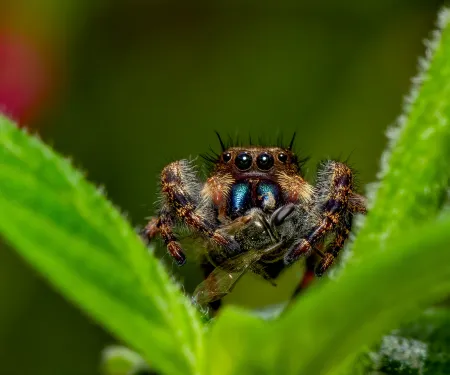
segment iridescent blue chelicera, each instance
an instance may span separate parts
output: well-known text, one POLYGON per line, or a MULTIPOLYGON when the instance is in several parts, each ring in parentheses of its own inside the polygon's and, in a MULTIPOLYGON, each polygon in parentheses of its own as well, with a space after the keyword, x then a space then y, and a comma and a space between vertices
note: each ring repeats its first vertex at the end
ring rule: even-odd
POLYGON ((273 209, 282 205, 279 187, 275 184, 267 181, 263 182, 258 182, 254 181, 253 185, 249 182, 239 182, 234 184, 231 188, 229 206, 229 214, 231 218, 235 218, 244 215, 246 211, 253 207, 265 208, 270 206, 273 202, 272 199, 275 199, 275 207, 269 207, 273 209), (252 189, 252 185, 257 187, 252 189))
MULTIPOLYGON (((270 201, 272 198, 276 201, 275 202, 277 208, 279 204, 280 195, 279 192, 279 188, 276 184, 269 182, 260 182, 257 188, 257 192, 258 200, 261 206, 261 208, 264 208, 271 204, 270 201)), ((274 208, 273 206, 272 209, 274 208)))
POLYGON ((243 215, 251 206, 252 199, 251 198, 251 193, 250 186, 248 182, 241 182, 233 185, 231 189, 230 198, 230 216, 233 218, 243 215))

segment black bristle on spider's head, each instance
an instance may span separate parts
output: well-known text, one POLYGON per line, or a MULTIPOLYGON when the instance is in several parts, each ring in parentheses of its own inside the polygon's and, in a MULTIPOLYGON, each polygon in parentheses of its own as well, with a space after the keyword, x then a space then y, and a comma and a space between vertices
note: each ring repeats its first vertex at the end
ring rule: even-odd
POLYGON ((213 150, 211 146, 210 145, 209 151, 206 153, 200 154, 200 156, 206 163, 207 170, 210 171, 214 166, 220 158, 220 154, 218 154, 213 150))
MULTIPOLYGON (((286 143, 282 134, 278 134, 276 142, 272 142, 263 137, 258 137, 258 142, 255 144, 251 135, 249 134, 247 142, 243 142, 241 138, 237 135, 233 138, 229 133, 226 142, 225 142, 219 132, 215 130, 215 133, 218 139, 221 149, 220 153, 217 153, 210 145, 210 150, 206 153, 199 155, 206 162, 208 170, 212 169, 216 163, 220 160, 220 154, 231 147, 258 146, 265 147, 276 146, 296 153, 294 147, 296 136, 296 132, 294 132, 290 139, 289 143, 286 143)), ((298 155, 294 161, 298 166, 300 170, 309 159, 309 157, 305 157, 299 158, 298 155)))
POLYGON ((289 150, 292 150, 295 140, 296 136, 296 132, 294 132, 288 147, 289 150))
POLYGON ((296 132, 294 132, 290 139, 289 143, 286 143, 282 134, 280 133, 277 137, 276 142, 271 141, 266 139, 265 137, 259 136, 257 143, 254 143, 254 139, 253 139, 251 134, 248 135, 248 141, 244 142, 241 137, 237 135, 233 138, 229 133, 226 143, 223 139, 219 132, 215 131, 221 147, 222 152, 231 147, 257 146, 266 147, 275 146, 289 150, 293 150, 296 137, 296 132))
POLYGON ((218 139, 221 146, 222 152, 226 150, 226 147, 221 137, 219 132, 217 131, 215 131, 215 135, 216 134, 218 139))

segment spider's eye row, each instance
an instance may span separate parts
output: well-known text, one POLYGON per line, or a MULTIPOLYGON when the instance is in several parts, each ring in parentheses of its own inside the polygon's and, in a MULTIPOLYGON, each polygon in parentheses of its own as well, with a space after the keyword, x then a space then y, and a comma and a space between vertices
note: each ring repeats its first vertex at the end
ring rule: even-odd
POLYGON ((235 164, 239 170, 243 171, 247 170, 251 167, 252 163, 252 157, 249 153, 245 152, 242 152, 238 154, 235 159, 235 164))
POLYGON ((229 152, 225 152, 222 154, 222 158, 225 163, 229 162, 231 159, 231 153, 229 152))
POLYGON ((259 169, 264 170, 269 170, 274 164, 274 160, 273 156, 269 153, 265 152, 263 152, 257 156, 257 165, 259 169))
POLYGON ((278 160, 282 162, 283 163, 285 163, 286 162, 288 158, 287 154, 282 152, 283 153, 279 153, 278 156, 278 160))

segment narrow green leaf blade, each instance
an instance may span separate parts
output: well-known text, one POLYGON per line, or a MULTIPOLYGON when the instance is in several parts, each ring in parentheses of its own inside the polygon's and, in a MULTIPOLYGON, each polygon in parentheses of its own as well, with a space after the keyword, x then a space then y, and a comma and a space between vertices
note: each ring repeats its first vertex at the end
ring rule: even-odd
POLYGON ((81 307, 113 333, 139 352, 157 369, 166 374, 202 374, 203 327, 195 310, 170 279, 158 261, 148 253, 134 231, 96 188, 87 183, 81 174, 36 138, 28 136, 0 115, 0 233, 34 266, 67 297, 81 307))
POLYGON ((399 233, 414 225, 435 218, 446 200, 450 177, 450 94, 450 30, 448 26, 450 19, 450 11, 445 7, 439 14, 438 28, 427 43, 426 57, 420 61, 419 74, 413 80, 413 86, 405 104, 404 112, 400 117, 397 125, 388 132, 391 144, 383 156, 378 186, 365 223, 354 243, 355 256, 366 251, 373 251, 373 247, 380 243, 382 249, 387 246, 391 235, 399 233))

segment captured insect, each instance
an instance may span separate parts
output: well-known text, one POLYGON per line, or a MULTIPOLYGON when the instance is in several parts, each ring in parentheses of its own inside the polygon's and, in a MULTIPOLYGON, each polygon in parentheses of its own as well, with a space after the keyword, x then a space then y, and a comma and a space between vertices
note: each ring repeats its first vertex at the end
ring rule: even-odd
POLYGON ((187 160, 176 161, 166 166, 161 173, 161 187, 162 203, 157 216, 151 219, 143 231, 143 236, 150 240, 159 235, 165 242, 168 252, 180 266, 186 262, 186 256, 176 235, 175 228, 180 225, 185 227, 203 239, 207 253, 202 263, 206 279, 197 289, 195 296, 199 303, 208 303, 227 294, 241 275, 249 270, 269 280, 275 279, 282 270, 299 259, 313 254, 319 259, 313 270, 319 277, 333 264, 349 235, 354 214, 367 212, 365 198, 355 192, 354 173, 346 163, 330 160, 324 161, 318 167, 315 184, 309 184, 304 178, 302 171, 302 162, 293 151, 294 135, 288 146, 267 147, 256 145, 240 146, 225 145, 217 133, 222 150, 221 155, 205 156, 212 168, 204 183, 198 176, 194 164, 187 160))
POLYGON ((234 233, 236 239, 245 252, 225 261, 214 269, 203 282, 198 285, 193 295, 193 300, 200 305, 206 305, 220 299, 230 292, 236 283, 247 271, 251 271, 269 281, 275 286, 273 273, 266 269, 266 265, 279 261, 283 256, 282 248, 286 246, 285 240, 290 239, 286 234, 295 229, 296 225, 291 219, 288 225, 287 217, 292 215, 296 207, 292 204, 288 204, 277 209, 269 218, 259 209, 254 209, 240 220, 236 220, 229 228, 222 229, 229 233, 234 233))

